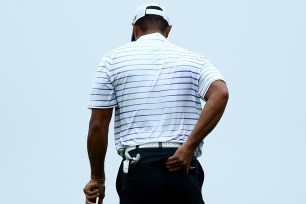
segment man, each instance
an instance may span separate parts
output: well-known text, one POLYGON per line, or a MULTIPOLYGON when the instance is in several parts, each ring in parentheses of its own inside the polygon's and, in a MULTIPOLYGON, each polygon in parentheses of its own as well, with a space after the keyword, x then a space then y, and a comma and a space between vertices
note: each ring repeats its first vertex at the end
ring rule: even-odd
POLYGON ((89 127, 88 140, 88 152, 91 168, 91 179, 84 189, 86 196, 86 203, 95 203, 97 198, 101 204, 105 193, 105 185, 104 160, 107 147, 108 130, 113 111, 115 107, 115 142, 118 152, 123 158, 117 177, 117 190, 121 204, 204 204, 201 191, 204 178, 204 174, 200 164, 196 158, 200 156, 204 138, 214 129, 224 112, 228 98, 228 93, 226 85, 218 70, 205 58, 200 55, 181 48, 171 43, 167 39, 171 26, 166 9, 156 4, 147 4, 137 8, 133 23, 132 41, 112 51, 103 57, 98 67, 88 106, 92 111, 89 127), (207 101, 202 111, 200 98, 207 101))

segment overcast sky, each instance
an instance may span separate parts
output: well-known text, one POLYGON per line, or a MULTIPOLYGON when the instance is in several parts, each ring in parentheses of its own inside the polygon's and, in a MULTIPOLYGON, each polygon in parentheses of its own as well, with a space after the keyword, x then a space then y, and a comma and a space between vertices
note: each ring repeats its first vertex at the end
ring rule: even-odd
MULTIPOLYGON (((221 121, 213 132, 205 140, 204 153, 199 159, 204 168, 206 176, 203 189, 204 199, 207 204, 221 204, 226 203, 245 204, 270 203, 285 204, 306 204, 306 81, 306 0, 264 0, 248 1, 244 0, 168 1, 154 1, 160 3, 168 9, 173 26, 169 39, 173 43, 202 54, 212 61, 220 70, 227 82, 230 92, 229 104, 221 121)), ((121 1, 117 0, 107 1, 54 0, 50 1, 27 0, 0 0, 0 134, 1 138, 0 149, 0 193, 0 203, 16 203, 25 204, 84 203, 85 198, 82 189, 91 176, 87 157, 86 142, 90 112, 87 107, 90 89, 98 62, 105 53, 129 41, 131 34, 131 21, 136 7, 149 1, 121 1)), ((121 158, 115 153, 112 129, 109 134, 110 142, 106 162, 107 189, 105 203, 110 204, 118 203, 118 198, 115 188, 115 179, 121 158)))

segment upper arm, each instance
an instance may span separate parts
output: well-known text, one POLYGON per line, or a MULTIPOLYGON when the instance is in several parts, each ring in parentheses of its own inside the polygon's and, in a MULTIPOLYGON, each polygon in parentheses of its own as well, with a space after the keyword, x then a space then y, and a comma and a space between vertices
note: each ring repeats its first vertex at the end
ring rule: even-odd
POLYGON ((227 100, 229 96, 228 90, 226 84, 223 80, 217 80, 213 82, 212 83, 209 87, 205 95, 204 94, 204 98, 206 101, 210 98, 214 96, 220 97, 227 100))
POLYGON ((112 117, 113 108, 98 109, 94 108, 92 110, 90 122, 90 127, 103 127, 107 126, 108 127, 112 117))

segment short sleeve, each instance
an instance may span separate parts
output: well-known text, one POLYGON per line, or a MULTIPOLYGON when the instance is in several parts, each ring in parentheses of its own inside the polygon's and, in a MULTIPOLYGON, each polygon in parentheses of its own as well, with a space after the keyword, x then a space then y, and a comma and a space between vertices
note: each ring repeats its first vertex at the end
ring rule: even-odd
POLYGON ((217 80, 224 80, 221 74, 217 68, 210 62, 206 59, 204 59, 204 63, 200 71, 199 78, 199 93, 200 97, 204 100, 204 97, 207 91, 212 83, 217 80))
POLYGON ((88 108, 90 109, 95 108, 109 108, 117 106, 117 102, 116 95, 114 87, 112 83, 110 72, 109 72, 112 61, 111 57, 104 56, 101 60, 99 64, 97 69, 95 78, 91 89, 90 96, 88 104, 88 108))

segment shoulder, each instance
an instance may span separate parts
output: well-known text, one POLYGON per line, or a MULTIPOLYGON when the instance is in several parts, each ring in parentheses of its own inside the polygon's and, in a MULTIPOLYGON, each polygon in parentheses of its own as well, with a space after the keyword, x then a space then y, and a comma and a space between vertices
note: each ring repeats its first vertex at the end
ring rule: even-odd
POLYGON ((112 65, 115 58, 116 60, 117 56, 125 52, 127 52, 133 47, 133 43, 132 42, 128 42, 130 43, 127 43, 119 47, 115 48, 112 50, 111 50, 105 54, 104 54, 100 60, 99 64, 103 64, 108 63, 106 64, 112 65))
POLYGON ((115 58, 115 57, 118 53, 127 52, 132 48, 134 47, 134 42, 129 42, 125 44, 110 51, 104 56, 106 56, 110 58, 115 58))
POLYGON ((171 44, 171 47, 177 51, 179 53, 180 57, 187 59, 194 60, 192 61, 196 61, 200 64, 203 65, 209 62, 209 61, 206 56, 205 56, 201 54, 190 50, 174 44, 171 44))
POLYGON ((171 44, 172 47, 184 55, 187 55, 196 57, 200 59, 206 59, 206 57, 201 54, 190 50, 174 44, 171 44))

